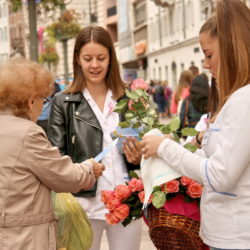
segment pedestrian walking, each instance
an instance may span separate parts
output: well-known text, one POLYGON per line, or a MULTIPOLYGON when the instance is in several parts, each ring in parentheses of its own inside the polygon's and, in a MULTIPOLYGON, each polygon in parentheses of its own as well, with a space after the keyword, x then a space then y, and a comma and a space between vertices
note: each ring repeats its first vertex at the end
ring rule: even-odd
POLYGON ((143 137, 142 144, 145 158, 157 155, 165 160, 167 164, 183 175, 187 176, 203 184, 204 186, 201 202, 201 222, 200 235, 205 243, 213 250, 238 249, 249 249, 250 243, 250 224, 248 219, 250 215, 249 205, 250 201, 250 185, 249 181, 250 175, 250 156, 249 152, 250 144, 250 120, 248 116, 250 108, 250 42, 250 10, 243 1, 233 0, 221 0, 217 2, 216 14, 206 21, 200 31, 200 43, 205 56, 204 67, 208 69, 216 80, 218 92, 218 104, 202 141, 202 149, 198 150, 196 155, 190 152, 169 138, 164 138, 153 136, 143 137), (216 227, 213 225, 216 220, 216 227))
MULTIPOLYGON (((110 34, 103 28, 96 26, 88 26, 81 30, 76 40, 74 50, 73 60, 74 74, 74 78, 73 82, 68 89, 55 95, 53 100, 49 122, 49 138, 53 144, 59 148, 62 154, 70 155, 74 163, 97 155, 105 148, 113 143, 111 135, 122 118, 113 110, 118 100, 124 96, 125 92, 125 84, 121 79, 117 60, 112 40, 110 34)), ((141 157, 139 144, 135 139, 131 138, 124 145, 124 154, 119 153, 118 149, 115 147, 101 160, 106 168, 102 176, 97 182, 94 188, 74 194, 87 213, 93 228, 94 234, 94 241, 91 250, 99 250, 103 232, 106 230, 110 250, 138 250, 140 246, 142 227, 141 219, 134 221, 124 228, 122 224, 112 225, 108 225, 105 220, 105 215, 108 211, 101 200, 101 190, 113 190, 115 186, 125 183, 129 178, 128 171, 132 169, 139 168, 139 165, 133 165, 139 163, 141 157)))

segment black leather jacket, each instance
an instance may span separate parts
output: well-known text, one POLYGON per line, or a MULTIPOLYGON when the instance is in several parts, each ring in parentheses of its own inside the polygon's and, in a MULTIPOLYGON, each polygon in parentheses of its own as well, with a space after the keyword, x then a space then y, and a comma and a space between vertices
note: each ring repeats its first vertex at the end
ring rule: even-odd
MULTIPOLYGON (((58 147, 62 155, 69 155, 73 162, 79 163, 89 158, 93 158, 102 151, 103 131, 95 115, 82 93, 75 93, 67 94, 60 92, 55 95, 52 102, 52 106, 48 126, 48 137, 52 144, 58 147)), ((82 191, 74 195, 82 197, 94 197, 96 193, 96 185, 91 189, 82 191)), ((128 163, 124 156, 128 170, 138 169, 140 166, 128 163)), ((124 120, 121 116, 119 120, 124 120)))

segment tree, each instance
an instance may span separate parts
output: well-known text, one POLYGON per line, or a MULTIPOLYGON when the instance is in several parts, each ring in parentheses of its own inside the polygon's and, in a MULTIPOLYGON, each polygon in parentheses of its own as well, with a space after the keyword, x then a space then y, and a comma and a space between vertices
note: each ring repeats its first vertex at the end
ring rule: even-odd
MULTIPOLYGON (((36 12, 37 2, 41 4, 46 10, 55 9, 53 8, 65 6, 64 0, 28 0, 28 5, 29 21, 30 41, 30 59, 34 61, 38 61, 38 51, 37 30, 37 25, 36 12)), ((22 6, 22 0, 10 0, 12 8, 14 12, 18 11, 22 6)))
POLYGON ((64 62, 64 70, 65 74, 64 75, 65 79, 65 83, 68 84, 68 40, 69 40, 77 36, 77 35, 81 29, 81 26, 77 23, 76 16, 77 18, 75 11, 71 10, 63 10, 60 17, 58 19, 55 23, 53 23, 46 28, 46 31, 51 39, 55 38, 57 41, 61 42, 63 46, 64 62))

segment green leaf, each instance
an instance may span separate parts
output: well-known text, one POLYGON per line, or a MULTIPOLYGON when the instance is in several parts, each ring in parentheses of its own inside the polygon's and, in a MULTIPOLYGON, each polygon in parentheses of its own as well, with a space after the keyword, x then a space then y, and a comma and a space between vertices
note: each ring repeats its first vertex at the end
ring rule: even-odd
POLYGON ((130 120, 134 118, 135 117, 135 113, 132 111, 127 111, 125 114, 125 118, 128 120, 130 120))
POLYGON ((119 113, 120 113, 124 112, 127 107, 128 101, 130 100, 126 99, 123 99, 117 103, 114 110, 112 111, 119 113))
POLYGON ((187 128, 183 128, 181 131, 182 135, 185 136, 194 136, 199 133, 198 132, 198 131, 193 128, 191 128, 185 127, 187 128))
POLYGON ((169 125, 168 124, 163 126, 160 128, 160 130, 163 134, 167 134, 171 133, 171 131, 169 125))
POLYGON ((129 223, 130 225, 130 223, 132 220, 132 216, 127 217, 125 220, 123 220, 122 224, 125 228, 129 223))
POLYGON ((142 119, 142 121, 150 126, 152 126, 154 123, 154 118, 150 117, 146 117, 142 119))
POLYGON ((137 128, 139 128, 142 124, 139 122, 138 122, 134 124, 133 125, 132 127, 136 129, 137 128))
POLYGON ((154 193, 153 194, 152 204, 158 209, 164 206, 164 205, 166 201, 166 196, 164 192, 160 191, 157 191, 154 193))
POLYGON ((119 122, 118 125, 119 126, 122 128, 126 128, 130 127, 130 123, 127 121, 123 121, 125 122, 119 122))
POLYGON ((154 186, 153 189, 153 193, 157 191, 160 191, 161 189, 161 187, 159 186, 154 186))
POLYGON ((174 140, 179 143, 180 143, 180 139, 177 133, 178 132, 173 131, 175 132, 172 132, 173 136, 174 136, 174 140))
POLYGON ((197 149, 197 147, 196 146, 191 144, 192 143, 188 143, 184 145, 184 149, 185 148, 190 151, 194 153, 197 149))
POLYGON ((135 91, 130 91, 127 89, 124 91, 126 92, 126 96, 135 101, 139 98, 139 97, 135 91))
POLYGON ((136 89, 134 92, 138 95, 136 96, 142 97, 144 92, 144 90, 140 89, 136 89))
POLYGON ((151 108, 149 109, 148 109, 147 113, 150 117, 151 116, 155 117, 157 114, 155 110, 151 108))
POLYGON ((140 179, 139 178, 139 177, 135 171, 130 170, 129 172, 129 176, 132 178, 140 179))
POLYGON ((170 127, 171 132, 176 131, 177 131, 180 126, 180 118, 179 117, 175 117, 171 119, 169 125, 169 129, 170 127))

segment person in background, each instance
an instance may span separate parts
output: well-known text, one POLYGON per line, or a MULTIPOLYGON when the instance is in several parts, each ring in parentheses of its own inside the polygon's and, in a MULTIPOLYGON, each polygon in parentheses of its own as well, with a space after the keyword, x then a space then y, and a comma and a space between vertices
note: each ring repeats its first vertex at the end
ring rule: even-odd
POLYGON ((0 65, 0 159, 0 210, 1 214, 0 223, 0 248, 7 250, 56 250, 56 243, 55 220, 53 214, 51 194, 51 190, 58 192, 77 192, 82 189, 86 189, 93 186, 97 178, 101 175, 104 168, 102 164, 98 164, 92 160, 88 160, 77 163, 73 163, 69 156, 62 156, 57 148, 52 146, 42 128, 35 123, 43 107, 44 98, 52 93, 53 78, 50 72, 37 63, 21 58, 16 58, 8 61, 0 65))
POLYGON ((164 118, 166 115, 165 111, 167 103, 167 101, 165 97, 165 86, 160 82, 159 82, 155 85, 154 89, 155 87, 154 97, 154 101, 155 101, 157 105, 157 110, 159 120, 160 119, 164 118))
POLYGON ((169 88, 169 84, 167 80, 165 81, 163 81, 162 84, 164 87, 164 94, 166 101, 165 113, 167 117, 171 118, 170 105, 171 104, 172 90, 170 86, 169 88))
POLYGON ((193 79, 193 76, 191 72, 187 70, 183 70, 181 74, 179 80, 178 85, 176 89, 173 93, 172 95, 171 108, 170 106, 171 114, 174 115, 178 115, 180 112, 181 105, 183 100, 188 96, 189 96, 190 92, 191 83, 193 79))
POLYGON ((39 117, 38 116, 37 124, 43 128, 46 134, 48 134, 47 130, 48 122, 51 106, 51 101, 55 93, 59 92, 61 91, 60 87, 58 83, 54 82, 54 90, 52 95, 48 97, 45 98, 45 102, 44 102, 42 111, 39 117))
POLYGON ((185 127, 190 127, 194 128, 199 120, 200 120, 200 117, 208 112, 208 102, 209 90, 208 77, 204 74, 202 74, 193 79, 192 84, 190 90, 190 96, 187 97, 183 102, 181 107, 180 118, 180 130, 185 127))
MULTIPOLYGON (((113 143, 111 134, 116 128, 118 124, 123 118, 117 113, 113 111, 117 102, 125 95, 125 84, 120 77, 119 67, 112 40, 110 35, 104 28, 97 26, 88 26, 81 30, 76 39, 73 58, 74 78, 73 82, 66 91, 58 93, 53 98, 51 111, 49 121, 48 131, 51 142, 58 147, 63 155, 68 155, 72 158, 73 162, 78 162, 97 155, 105 148, 113 143)), ((128 170, 138 169, 140 161, 141 155, 139 142, 134 138, 128 138, 123 147, 125 155, 120 153, 115 146, 102 160, 106 168, 103 174, 92 189, 82 191, 74 195, 78 198, 79 203, 83 206, 91 222, 94 232, 94 241, 91 250, 99 250, 101 242, 102 234, 106 230, 110 250, 138 250, 140 246, 142 227, 142 221, 138 220, 134 221, 124 228, 121 223, 114 225, 108 225, 105 219, 105 215, 108 211, 101 200, 101 190, 112 190, 116 186, 124 183, 129 180, 128 170)))
POLYGON ((193 65, 189 67, 189 71, 192 73, 193 77, 194 78, 198 76, 199 74, 199 68, 196 66, 193 65))
POLYGON ((201 202, 201 222, 200 235, 203 240, 212 250, 241 249, 249 250, 250 234, 250 224, 248 219, 250 215, 249 205, 250 201, 250 156, 249 152, 250 144, 250 121, 249 117, 250 103, 250 27, 250 10, 243 1, 233 0, 219 0, 217 4, 215 15, 208 19, 202 27, 199 36, 201 47, 205 55, 204 68, 208 69, 216 80, 216 86, 218 90, 218 104, 202 141, 201 148, 196 154, 191 153, 168 137, 164 138, 153 136, 144 137, 141 143, 145 158, 158 155, 170 166, 183 175, 191 178, 203 184, 203 192, 201 202), (216 220, 216 227, 213 225, 216 220))

